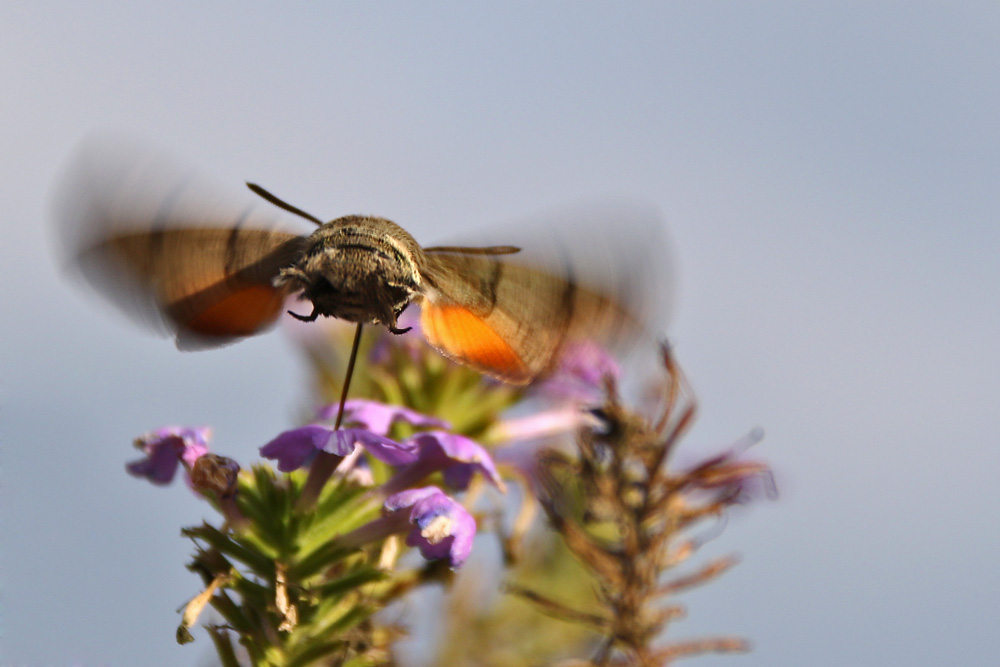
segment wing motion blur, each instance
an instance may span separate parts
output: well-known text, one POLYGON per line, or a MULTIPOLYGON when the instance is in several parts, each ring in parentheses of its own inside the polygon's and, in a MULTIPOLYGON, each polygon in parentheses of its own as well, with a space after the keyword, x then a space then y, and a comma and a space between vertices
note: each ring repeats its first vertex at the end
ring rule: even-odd
POLYGON ((589 206, 518 225, 496 225, 470 245, 421 248, 404 229, 385 219, 350 215, 324 223, 256 186, 250 186, 263 200, 245 191, 231 193, 151 152, 120 142, 99 141, 83 145, 71 162, 57 197, 57 235, 73 271, 121 310, 146 327, 173 335, 182 349, 218 346, 265 330, 279 318, 289 297, 296 294, 314 305, 308 321, 322 315, 383 325, 396 333, 395 320, 411 301, 421 303, 423 331, 429 343, 447 356, 507 382, 525 384, 550 371, 569 342, 588 339, 615 350, 627 349, 644 332, 660 329, 670 302, 670 279, 664 227, 657 211, 625 204, 589 206), (320 224, 308 237, 290 224, 287 210, 320 224), (497 245, 483 245, 494 236, 497 245))

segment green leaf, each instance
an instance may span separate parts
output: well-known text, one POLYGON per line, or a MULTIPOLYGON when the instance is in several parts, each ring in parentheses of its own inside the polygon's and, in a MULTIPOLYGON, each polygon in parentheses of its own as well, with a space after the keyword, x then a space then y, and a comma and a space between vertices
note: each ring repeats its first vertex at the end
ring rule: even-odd
POLYGON ((375 568, 365 567, 347 575, 313 588, 312 591, 322 599, 332 599, 337 598, 366 584, 386 580, 389 576, 384 572, 375 568))
POLYGON ((225 628, 217 626, 206 626, 205 628, 214 644, 216 652, 223 667, 240 667, 235 651, 230 634, 225 628))

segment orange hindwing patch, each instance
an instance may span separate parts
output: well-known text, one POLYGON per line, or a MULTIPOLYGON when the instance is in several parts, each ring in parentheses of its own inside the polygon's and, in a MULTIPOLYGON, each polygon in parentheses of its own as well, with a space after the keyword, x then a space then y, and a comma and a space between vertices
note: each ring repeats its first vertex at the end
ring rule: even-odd
POLYGON ((279 290, 263 285, 249 285, 238 291, 229 293, 197 314, 195 318, 183 324, 184 328, 194 333, 206 336, 247 336, 255 333, 275 320, 280 313, 284 300, 284 294, 279 290))
POLYGON ((521 358, 509 343, 484 321, 464 307, 452 304, 441 305, 425 302, 422 306, 421 325, 428 342, 447 356, 507 382, 522 384, 530 380, 530 373, 521 358))

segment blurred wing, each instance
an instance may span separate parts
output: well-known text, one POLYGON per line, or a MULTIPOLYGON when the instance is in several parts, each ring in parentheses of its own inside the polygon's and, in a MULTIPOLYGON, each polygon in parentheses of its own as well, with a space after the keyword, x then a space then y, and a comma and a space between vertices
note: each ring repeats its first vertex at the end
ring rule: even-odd
POLYGON ((671 301, 669 256, 663 219, 656 211, 628 205, 590 207, 532 223, 527 236, 518 232, 524 226, 495 228, 490 239, 523 247, 521 254, 488 256, 464 253, 454 248, 426 251, 426 289, 421 323, 428 341, 447 356, 507 382, 524 385, 554 368, 570 341, 594 341, 613 352, 624 353, 643 336, 663 326, 671 301))
POLYGON ((103 142, 83 147, 69 168, 57 198, 57 233, 74 272, 133 319, 152 329, 176 334, 178 347, 186 349, 219 345, 263 330, 281 314, 286 293, 272 285, 273 278, 301 255, 304 239, 298 234, 277 228, 282 219, 250 198, 223 197, 202 178, 180 170, 159 157, 121 144, 103 142))
POLYGON ((272 324, 282 312, 286 293, 271 284, 279 269, 292 263, 300 254, 301 239, 295 236, 253 229, 235 230, 196 228, 181 228, 155 233, 121 234, 79 255, 79 266, 91 284, 125 308, 135 310, 137 299, 155 307, 156 312, 177 336, 178 346, 189 349, 223 344, 235 338, 252 335, 272 324))

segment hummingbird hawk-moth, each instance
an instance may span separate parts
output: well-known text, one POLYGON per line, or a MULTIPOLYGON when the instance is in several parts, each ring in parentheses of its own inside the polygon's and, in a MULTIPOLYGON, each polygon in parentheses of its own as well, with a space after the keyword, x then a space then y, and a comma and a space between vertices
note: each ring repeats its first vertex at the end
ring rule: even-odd
MULTIPOLYGON (((217 346, 264 331, 280 317, 290 296, 297 295, 309 310, 288 312, 302 321, 331 316, 360 324, 379 324, 398 334, 397 320, 409 303, 421 306, 421 326, 428 342, 447 357, 509 383, 526 384, 551 370, 570 341, 586 339, 614 347, 650 326, 651 314, 660 311, 668 288, 661 278, 666 260, 659 216, 648 212, 611 215, 600 220, 569 220, 561 236, 545 244, 546 228, 537 228, 523 245, 421 247, 401 226, 379 216, 349 215, 325 223, 251 184, 249 187, 274 207, 255 197, 225 198, 204 180, 147 151, 105 140, 83 145, 69 165, 57 199, 58 233, 81 277, 133 318, 174 335, 180 349, 217 346), (310 235, 289 229, 282 208, 318 225, 310 235)), ((492 231, 501 237, 506 230, 499 226, 492 231)))

